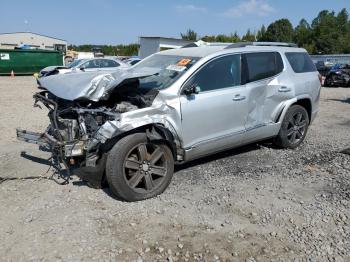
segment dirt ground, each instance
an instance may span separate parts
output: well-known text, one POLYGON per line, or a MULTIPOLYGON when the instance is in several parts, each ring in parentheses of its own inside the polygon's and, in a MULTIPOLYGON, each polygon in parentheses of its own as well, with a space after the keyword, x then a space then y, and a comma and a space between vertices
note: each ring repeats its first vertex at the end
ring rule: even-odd
POLYGON ((319 115, 309 130, 306 141, 297 150, 281 150, 264 143, 254 144, 209 157, 177 167, 170 187, 160 196, 150 200, 134 203, 116 201, 107 190, 94 190, 76 179, 68 185, 62 186, 50 180, 36 178, 41 176, 48 177, 46 161, 48 154, 37 150, 37 146, 15 141, 15 127, 39 131, 45 129, 47 122, 46 111, 33 107, 32 95, 36 90, 35 80, 31 77, 19 77, 11 78, 1 77, 0 85, 0 261, 248 261, 350 261, 350 155, 339 152, 350 147, 350 89, 340 88, 323 88, 319 115))

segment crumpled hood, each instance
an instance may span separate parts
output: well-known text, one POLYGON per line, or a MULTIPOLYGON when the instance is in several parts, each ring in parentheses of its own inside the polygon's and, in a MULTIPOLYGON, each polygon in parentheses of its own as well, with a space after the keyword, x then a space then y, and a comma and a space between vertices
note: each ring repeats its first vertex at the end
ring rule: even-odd
POLYGON ((119 85, 126 80, 146 77, 157 73, 162 69, 156 68, 145 68, 137 69, 132 68, 128 70, 123 69, 118 69, 112 73, 104 71, 90 72, 79 72, 72 74, 62 74, 50 76, 38 79, 39 85, 58 97, 63 99, 72 101, 75 100, 87 100, 96 101, 108 99, 110 92, 119 85))

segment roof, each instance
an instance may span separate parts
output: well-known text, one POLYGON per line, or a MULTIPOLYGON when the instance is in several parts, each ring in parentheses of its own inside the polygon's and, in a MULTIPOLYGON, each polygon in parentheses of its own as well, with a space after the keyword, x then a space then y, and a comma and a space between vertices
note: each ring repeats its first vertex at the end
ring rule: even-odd
POLYGON ((191 41, 183 39, 176 38, 166 37, 150 36, 140 36, 140 38, 153 39, 158 39, 169 40, 178 41, 190 43, 194 41, 191 41))
POLYGON ((41 36, 50 38, 59 40, 67 42, 66 41, 66 40, 54 37, 51 37, 46 35, 30 32, 11 32, 9 33, 0 33, 0 35, 11 34, 29 34, 27 33, 31 34, 41 36))
POLYGON ((228 48, 225 46, 202 46, 198 47, 194 47, 174 49, 158 52, 165 55, 176 55, 183 56, 200 57, 204 57, 216 53, 224 54, 229 53, 249 52, 264 51, 268 51, 291 52, 306 52, 306 50, 302 48, 291 47, 277 46, 250 46, 240 47, 228 48))
POLYGON ((172 49, 164 51, 162 51, 159 53, 166 55, 176 55, 183 56, 200 57, 204 57, 222 50, 224 50, 225 46, 201 46, 199 47, 192 47, 186 48, 172 49))
POLYGON ((350 54, 317 54, 315 55, 311 55, 309 56, 316 57, 346 57, 350 56, 350 54))

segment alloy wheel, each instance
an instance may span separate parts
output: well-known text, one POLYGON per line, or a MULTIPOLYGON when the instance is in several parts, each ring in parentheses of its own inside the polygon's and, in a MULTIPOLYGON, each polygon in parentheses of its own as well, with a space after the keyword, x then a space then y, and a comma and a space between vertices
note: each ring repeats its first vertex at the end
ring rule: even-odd
POLYGON ((167 174, 167 163, 165 153, 161 146, 155 144, 147 143, 141 143, 132 148, 127 155, 124 161, 123 168, 125 178, 129 187, 134 191, 140 193, 150 192, 154 190, 161 185, 164 179, 167 174))
POLYGON ((288 123, 287 132, 287 137, 288 141, 292 144, 297 144, 303 137, 306 131, 307 126, 307 122, 306 118, 304 114, 300 112, 296 112, 290 119, 288 123))

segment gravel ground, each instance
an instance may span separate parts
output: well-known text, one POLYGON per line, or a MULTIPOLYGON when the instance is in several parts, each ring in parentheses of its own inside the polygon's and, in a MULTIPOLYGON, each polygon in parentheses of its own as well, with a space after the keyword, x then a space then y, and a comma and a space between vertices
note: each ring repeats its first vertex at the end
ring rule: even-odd
POLYGON ((125 203, 113 199, 108 190, 95 190, 78 181, 62 187, 50 180, 39 178, 49 176, 44 159, 48 158, 47 153, 38 151, 36 146, 15 141, 15 128, 20 127, 39 131, 46 127, 46 111, 32 107, 32 93, 36 90, 33 77, 0 78, 0 175, 3 179, 0 183, 0 261, 213 261, 350 261, 350 156, 339 152, 350 147, 350 89, 323 89, 319 116, 309 130, 306 141, 297 150, 282 150, 274 148, 267 143, 254 144, 209 157, 177 167, 172 183, 165 193, 155 199, 134 203, 125 203), (22 149, 27 152, 21 157, 22 149))

